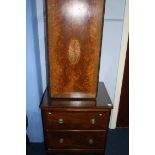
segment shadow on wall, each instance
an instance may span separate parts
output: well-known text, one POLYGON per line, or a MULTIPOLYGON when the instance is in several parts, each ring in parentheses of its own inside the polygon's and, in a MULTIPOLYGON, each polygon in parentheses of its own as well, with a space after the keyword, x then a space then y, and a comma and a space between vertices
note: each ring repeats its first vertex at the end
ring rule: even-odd
POLYGON ((38 32, 37 9, 36 11, 36 0, 27 0, 26 9, 27 13, 26 18, 26 111, 28 118, 28 122, 29 122, 27 131, 28 137, 29 135, 30 142, 42 142, 43 140, 43 133, 42 128, 41 113, 39 107, 40 101, 43 94, 42 79, 41 72, 40 53, 39 45, 38 32))

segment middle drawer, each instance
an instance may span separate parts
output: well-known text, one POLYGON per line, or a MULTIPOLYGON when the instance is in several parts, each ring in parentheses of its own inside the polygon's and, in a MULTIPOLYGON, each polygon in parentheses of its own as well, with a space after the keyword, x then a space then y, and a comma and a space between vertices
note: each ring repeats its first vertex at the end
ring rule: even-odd
POLYGON ((59 112, 49 111, 45 111, 44 113, 45 117, 44 118, 46 130, 53 130, 57 129, 70 130, 103 130, 108 128, 109 116, 109 111, 91 112, 59 112))

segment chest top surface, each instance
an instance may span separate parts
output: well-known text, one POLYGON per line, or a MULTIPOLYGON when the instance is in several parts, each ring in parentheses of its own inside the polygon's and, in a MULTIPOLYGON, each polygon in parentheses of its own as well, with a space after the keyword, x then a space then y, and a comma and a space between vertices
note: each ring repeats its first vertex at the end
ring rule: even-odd
POLYGON ((49 97, 47 89, 46 89, 40 106, 42 109, 51 108, 60 109, 64 108, 73 109, 71 110, 75 109, 75 110, 80 108, 85 109, 85 108, 87 109, 92 108, 97 110, 98 109, 106 108, 107 109, 112 109, 113 107, 112 103, 105 86, 103 82, 99 82, 98 89, 98 94, 96 99, 54 99, 49 97))

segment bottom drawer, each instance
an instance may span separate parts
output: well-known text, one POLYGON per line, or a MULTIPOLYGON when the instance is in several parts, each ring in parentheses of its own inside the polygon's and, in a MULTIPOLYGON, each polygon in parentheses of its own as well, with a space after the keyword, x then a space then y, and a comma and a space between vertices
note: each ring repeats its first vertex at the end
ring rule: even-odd
POLYGON ((53 150, 48 150, 48 154, 51 155, 104 155, 104 150, 102 149, 61 149, 55 150, 57 149, 51 149, 53 150))
POLYGON ((106 133, 105 131, 64 131, 56 131, 54 132, 47 132, 46 134, 46 138, 47 148, 50 149, 58 149, 56 148, 65 149, 104 149, 106 133))

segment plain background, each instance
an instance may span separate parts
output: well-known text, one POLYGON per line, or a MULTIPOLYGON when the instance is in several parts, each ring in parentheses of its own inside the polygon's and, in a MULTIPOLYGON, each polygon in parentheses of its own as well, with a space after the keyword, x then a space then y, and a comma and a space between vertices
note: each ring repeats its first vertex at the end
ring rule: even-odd
MULTIPOLYGON (((0 72, 1 70, 0 79, 0 95, 1 99, 0 114, 1 114, 0 119, 1 124, 0 137, 1 143, 0 154, 5 155, 15 154, 16 155, 26 154, 26 139, 25 135, 26 131, 26 122, 25 118, 26 112, 26 1, 16 0, 9 0, 5 1, 1 1, 0 10, 0 17, 1 21, 0 30, 0 72)), ((148 154, 149 155, 155 154, 154 144, 155 130, 154 120, 155 108, 154 92, 155 84, 155 45, 154 41, 155 29, 155 23, 154 19, 155 9, 154 10, 155 2, 151 0, 143 1, 130 0, 130 94, 130 154, 144 155, 148 154)))

